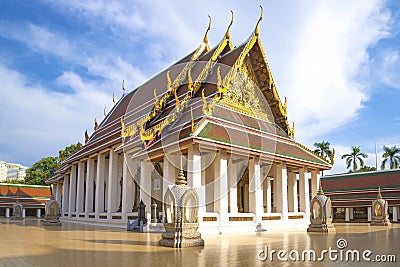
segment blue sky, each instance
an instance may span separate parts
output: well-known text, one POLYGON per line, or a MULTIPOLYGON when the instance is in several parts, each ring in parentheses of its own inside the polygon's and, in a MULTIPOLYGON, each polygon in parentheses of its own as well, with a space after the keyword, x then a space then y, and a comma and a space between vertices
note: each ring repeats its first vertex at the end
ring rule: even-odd
MULTIPOLYGON (((130 91, 155 74, 196 48, 201 41, 208 22, 207 14, 214 18, 209 36, 211 47, 222 38, 230 19, 230 9, 235 12, 235 21, 230 34, 234 45, 244 42, 252 32, 259 15, 259 1, 244 3, 240 1, 191 1, 126 1, 13 1, 3 0, 0 12, 0 78, 2 82, 0 113, 0 159, 30 165, 44 156, 55 155, 65 146, 78 141, 83 142, 84 130, 93 131, 93 119, 103 120, 103 108, 110 110, 112 106, 112 95, 121 96, 121 81, 125 79, 125 87, 130 91)), ((362 150, 370 155, 367 164, 375 166, 374 150, 376 142, 380 154, 382 145, 400 145, 400 112, 398 106, 400 95, 400 5, 398 1, 371 0, 347 1, 261 1, 265 11, 260 28, 261 39, 281 97, 287 96, 289 120, 296 123, 296 139, 310 147, 316 141, 327 140, 336 148, 337 154, 334 172, 346 171, 340 155, 349 152, 351 145, 360 145, 362 150)))

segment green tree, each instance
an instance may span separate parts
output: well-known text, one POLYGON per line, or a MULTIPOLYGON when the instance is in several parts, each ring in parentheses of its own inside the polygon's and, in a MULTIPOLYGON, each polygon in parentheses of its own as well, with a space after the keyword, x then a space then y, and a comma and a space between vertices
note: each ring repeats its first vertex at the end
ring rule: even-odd
MULTIPOLYGON (((376 167, 372 167, 365 165, 363 166, 361 166, 357 171, 358 173, 363 172, 365 172, 376 171, 376 167)), ((353 173, 353 170, 350 170, 349 173, 353 173)))
POLYGON ((76 151, 82 147, 82 145, 79 141, 77 144, 73 144, 69 146, 67 146, 64 150, 60 150, 59 152, 59 156, 60 162, 64 161, 67 158, 72 155, 76 151))
POLYGON ((45 181, 50 178, 59 167, 60 163, 59 164, 59 159, 56 157, 46 157, 33 164, 30 168, 27 169, 25 179, 25 183, 27 184, 38 185, 45 185, 45 181))
POLYGON ((27 169, 25 179, 25 184, 40 185, 46 185, 45 181, 52 177, 55 171, 60 167, 62 162, 71 155, 77 150, 82 147, 82 144, 78 142, 77 144, 73 144, 69 146, 64 149, 59 151, 58 157, 47 157, 42 159, 35 163, 29 168, 27 169))
POLYGON ((352 146, 352 150, 350 154, 346 154, 342 155, 342 159, 346 159, 347 168, 350 168, 351 165, 353 165, 353 172, 357 172, 358 166, 358 162, 359 162, 361 167, 365 166, 364 165, 364 159, 368 157, 368 155, 362 152, 361 153, 360 146, 356 147, 357 146, 352 146))
POLYGON ((330 158, 333 152, 332 151, 330 147, 330 143, 323 140, 322 142, 315 142, 314 145, 317 149, 314 150, 314 152, 323 158, 327 158, 326 159, 330 158))
POLYGON ((391 147, 383 146, 383 148, 384 152, 382 157, 384 158, 381 165, 381 169, 384 170, 387 162, 389 161, 390 169, 395 169, 400 167, 400 148, 398 148, 395 146, 391 147))

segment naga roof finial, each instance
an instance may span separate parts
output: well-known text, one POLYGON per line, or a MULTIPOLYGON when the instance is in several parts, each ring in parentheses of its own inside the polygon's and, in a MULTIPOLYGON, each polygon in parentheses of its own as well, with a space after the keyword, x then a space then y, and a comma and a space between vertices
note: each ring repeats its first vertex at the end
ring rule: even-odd
POLYGON ((234 21, 234 14, 232 10, 231 11, 231 20, 226 32, 225 37, 227 39, 231 38, 230 37, 230 29, 234 21))
POLYGON ((255 31, 255 35, 258 36, 259 33, 258 26, 261 21, 262 20, 264 11, 263 12, 263 8, 260 4, 261 12, 261 13, 256 25, 255 31))
POLYGON ((113 92, 112 99, 113 104, 115 104, 116 103, 114 95, 114 94, 113 92))
POLYGON ((103 110, 103 113, 105 117, 107 116, 106 109, 106 105, 103 110))
POLYGON ((85 140, 85 144, 88 142, 89 138, 88 131, 86 130, 84 134, 85 140))
POLYGON ((124 80, 123 78, 122 85, 123 95, 125 95, 126 90, 124 86, 124 80))
POLYGON ((209 19, 208 27, 206 31, 205 35, 203 39, 203 42, 207 44, 208 46, 208 32, 210 31, 211 27, 212 19, 210 15, 208 15, 209 19))
POLYGON ((97 118, 95 116, 94 121, 94 130, 96 131, 98 128, 97 118))

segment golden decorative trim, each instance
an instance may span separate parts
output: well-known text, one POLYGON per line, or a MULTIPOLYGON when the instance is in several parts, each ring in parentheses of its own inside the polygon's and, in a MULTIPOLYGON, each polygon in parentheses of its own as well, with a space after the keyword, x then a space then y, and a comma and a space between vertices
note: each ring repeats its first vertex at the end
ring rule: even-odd
POLYGON ((322 157, 318 154, 313 151, 305 146, 297 142, 295 142, 295 144, 309 153, 315 156, 328 164, 330 164, 330 163, 327 159, 322 157))
POLYGON ((192 106, 191 108, 191 127, 192 135, 195 131, 195 126, 194 122, 193 113, 192 106))

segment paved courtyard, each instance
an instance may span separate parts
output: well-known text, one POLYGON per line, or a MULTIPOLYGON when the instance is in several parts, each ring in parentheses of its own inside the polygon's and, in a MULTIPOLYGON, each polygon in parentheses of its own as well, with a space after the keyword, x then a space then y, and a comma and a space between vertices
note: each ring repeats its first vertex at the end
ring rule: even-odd
POLYGON ((172 249, 158 246, 159 234, 134 233, 116 229, 87 226, 69 223, 65 223, 60 227, 41 227, 39 221, 35 219, 26 219, 22 221, 15 221, 8 219, 0 218, 0 266, 138 266, 280 266, 299 265, 308 266, 397 266, 400 259, 400 223, 388 228, 380 227, 371 227, 366 224, 336 224, 337 232, 329 235, 313 234, 308 235, 305 230, 273 231, 232 235, 205 235, 205 248, 172 249), (338 251, 332 255, 337 257, 337 261, 330 261, 328 252, 324 254, 324 260, 319 262, 301 261, 295 262, 288 257, 296 258, 296 254, 293 250, 299 251, 300 259, 303 251, 308 249, 316 251, 316 258, 320 257, 321 251, 330 248, 338 251), (384 255, 395 255, 397 263, 378 263, 372 261, 377 254, 384 255), (345 256, 347 250, 358 250, 360 254, 360 262, 346 261, 345 256), (265 254, 259 252, 266 249, 267 245, 269 255, 272 250, 277 250, 272 254, 273 260, 260 261, 257 255, 262 258, 265 254), (363 250, 369 250, 373 253, 368 256, 372 262, 365 262, 362 258, 363 250), (286 254, 281 255, 283 259, 288 259, 289 263, 278 260, 277 256, 278 250, 287 250, 286 254), (348 243, 342 250, 338 248, 337 240, 341 238, 348 243), (340 253, 343 253, 343 261, 340 260, 340 253))

